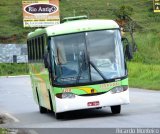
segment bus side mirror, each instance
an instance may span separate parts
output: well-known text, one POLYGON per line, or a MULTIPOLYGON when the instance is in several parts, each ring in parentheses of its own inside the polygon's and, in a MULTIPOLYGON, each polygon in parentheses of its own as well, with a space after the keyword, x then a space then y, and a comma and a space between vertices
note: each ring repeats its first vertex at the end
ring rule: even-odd
POLYGON ((132 47, 129 43, 128 45, 127 43, 126 48, 125 54, 128 59, 129 60, 133 59, 133 54, 132 47))
POLYGON ((48 68, 48 54, 46 54, 48 53, 44 54, 44 64, 45 68, 48 68))
POLYGON ((133 53, 132 46, 129 42, 127 38, 122 38, 122 41, 124 46, 125 58, 126 56, 128 60, 134 59, 133 58, 133 53))

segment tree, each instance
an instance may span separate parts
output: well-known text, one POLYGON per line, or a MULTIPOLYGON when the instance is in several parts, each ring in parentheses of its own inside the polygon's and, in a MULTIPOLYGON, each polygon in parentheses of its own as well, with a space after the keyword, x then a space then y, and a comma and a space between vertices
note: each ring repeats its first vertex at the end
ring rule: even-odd
POLYGON ((129 6, 125 5, 123 5, 118 8, 120 9, 115 10, 114 15, 118 17, 119 19, 123 19, 124 20, 128 19, 128 17, 132 15, 133 11, 133 8, 129 6))
POLYGON ((123 5, 118 8, 120 9, 117 9, 114 13, 114 15, 119 19, 116 19, 116 21, 119 25, 125 32, 129 32, 131 37, 133 50, 135 52, 137 50, 137 46, 133 36, 133 32, 135 31, 136 24, 137 25, 135 21, 132 20, 130 16, 133 14, 133 8, 129 6, 125 5, 123 5))

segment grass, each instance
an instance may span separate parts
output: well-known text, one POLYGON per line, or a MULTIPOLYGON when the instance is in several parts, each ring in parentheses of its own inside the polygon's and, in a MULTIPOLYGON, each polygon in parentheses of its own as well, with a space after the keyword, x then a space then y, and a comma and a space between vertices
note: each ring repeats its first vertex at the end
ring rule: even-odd
POLYGON ((8 133, 7 129, 1 128, 0 129, 0 134, 7 134, 8 133))
MULTIPOLYGON (((150 31, 159 32, 160 26, 158 23, 160 20, 160 14, 158 13, 153 13, 153 11, 152 0, 113 0, 102 0, 98 1, 90 0, 62 0, 60 3, 60 14, 61 18, 62 18, 75 15, 88 15, 90 19, 116 19, 116 17, 114 14, 120 6, 124 5, 128 5, 132 7, 133 9, 133 13, 131 16, 132 19, 136 21, 138 25, 139 25, 143 28, 141 29, 136 29, 139 31, 148 32, 150 31)), ((7 43, 8 42, 13 42, 24 43, 26 40, 27 33, 34 30, 34 28, 23 28, 22 6, 22 0, 1 0, 0 7, 0 38, 1 42, 7 43)))
MULTIPOLYGON (((115 20, 116 18, 115 13, 120 6, 124 5, 128 5, 133 8, 133 13, 130 17, 140 26, 136 29, 134 34, 135 40, 138 46, 138 51, 134 54, 134 58, 132 62, 128 62, 129 74, 129 81, 131 86, 134 87, 146 88, 151 89, 160 90, 160 84, 159 86, 160 80, 159 76, 160 62, 160 41, 159 43, 160 35, 160 24, 159 26, 160 18, 160 13, 153 13, 153 9, 152 0, 101 0, 97 1, 93 0, 61 0, 60 5, 60 12, 61 18, 67 17, 75 15, 88 15, 90 19, 111 19, 115 20)), ((0 5, 0 43, 14 43, 16 42, 21 43, 25 43, 26 39, 27 33, 34 30, 34 28, 23 28, 22 15, 22 11, 21 0, 1 0, 0 5)), ((26 65, 22 64, 0 64, 0 75, 8 75, 27 74, 26 65)))
POLYGON ((135 39, 138 46, 138 50, 135 54, 134 52, 134 60, 133 58, 132 62, 128 62, 129 76, 129 83, 131 87, 145 88, 147 89, 160 90, 160 50, 160 44, 159 40, 160 38, 160 34, 158 33, 148 32, 150 33, 136 33, 135 35, 135 39))
POLYGON ((9 76, 7 75, 11 76, 15 75, 19 75, 24 74, 22 75, 27 74, 28 74, 28 66, 29 65, 25 64, 20 63, 22 64, 10 63, 0 63, 0 76, 9 76))
POLYGON ((114 14, 120 6, 124 5, 128 5, 133 8, 133 13, 131 16, 131 18, 137 22, 142 28, 141 30, 144 32, 146 31, 150 31, 159 32, 160 26, 158 23, 160 20, 160 14, 157 14, 153 13, 153 7, 152 0, 102 0, 98 1, 90 0, 67 0, 63 0, 60 4, 61 17, 73 16, 75 12, 75 15, 81 15, 86 14, 92 19, 98 18, 101 19, 116 19, 116 17, 114 14))
POLYGON ((128 65, 129 71, 128 69, 129 73, 129 83, 131 87, 141 88, 148 89, 156 90, 160 90, 160 66, 158 65, 157 65, 149 64, 151 65, 140 63, 129 62, 128 65))
POLYGON ((156 33, 151 32, 147 33, 136 33, 135 35, 135 39, 136 43, 138 46, 138 51, 134 54, 134 58, 133 60, 134 62, 138 62, 146 64, 155 64, 160 65, 160 41, 159 43, 160 37, 160 33, 156 33))

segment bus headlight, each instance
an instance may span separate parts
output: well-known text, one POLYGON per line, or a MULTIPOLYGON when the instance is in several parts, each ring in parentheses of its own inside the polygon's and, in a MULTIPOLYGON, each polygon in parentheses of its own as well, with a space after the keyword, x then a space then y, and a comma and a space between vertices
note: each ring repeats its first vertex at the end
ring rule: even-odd
POLYGON ((62 93, 62 99, 67 98, 75 98, 75 95, 74 94, 69 92, 64 92, 66 93, 62 93))
POLYGON ((117 86, 119 87, 114 87, 111 91, 111 93, 119 93, 127 90, 128 88, 128 86, 117 86))
POLYGON ((63 99, 68 99, 66 98, 72 99, 70 98, 75 98, 75 94, 74 94, 70 92, 66 92, 62 93, 56 94, 56 97, 63 99))

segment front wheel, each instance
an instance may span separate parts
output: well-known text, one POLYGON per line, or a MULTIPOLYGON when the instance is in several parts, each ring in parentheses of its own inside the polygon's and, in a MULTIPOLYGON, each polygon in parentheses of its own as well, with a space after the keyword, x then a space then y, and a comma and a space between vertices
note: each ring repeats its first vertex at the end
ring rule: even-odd
POLYGON ((64 117, 64 113, 56 113, 55 111, 55 118, 58 119, 62 119, 64 117))
POLYGON ((117 105, 115 106, 111 106, 112 115, 113 114, 119 114, 121 111, 121 105, 117 105))
POLYGON ((42 114, 47 112, 48 110, 45 108, 39 105, 39 110, 41 114, 42 112, 42 114))

